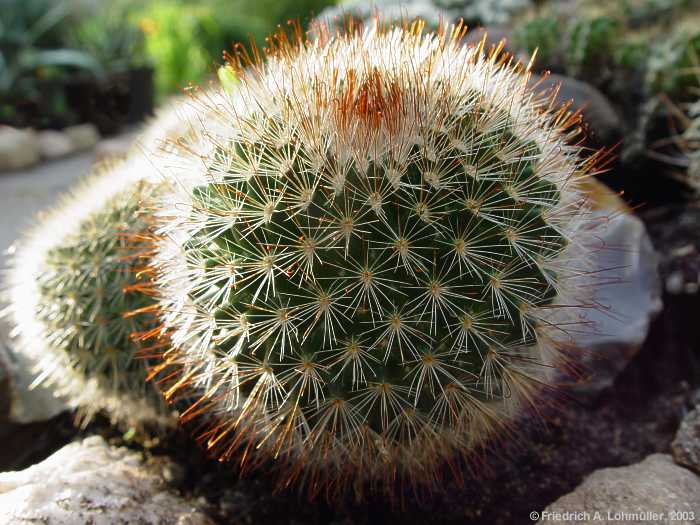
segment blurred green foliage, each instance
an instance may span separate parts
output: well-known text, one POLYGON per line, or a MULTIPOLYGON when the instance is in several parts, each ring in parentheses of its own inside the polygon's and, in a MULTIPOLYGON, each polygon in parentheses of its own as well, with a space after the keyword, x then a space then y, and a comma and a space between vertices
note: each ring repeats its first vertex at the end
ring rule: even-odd
POLYGON ((167 94, 185 86, 190 82, 200 82, 209 75, 213 76, 221 62, 223 49, 230 50, 234 43, 248 43, 252 40, 260 47, 264 46, 265 38, 279 25, 286 25, 288 20, 298 20, 305 24, 324 7, 334 4, 334 0, 208 0, 195 2, 186 0, 150 0, 133 5, 131 20, 144 32, 146 56, 156 66, 156 81, 159 94, 167 94))
POLYGON ((566 61, 569 65, 572 74, 576 75, 588 68, 604 63, 614 54, 615 46, 620 34, 621 23, 611 17, 601 16, 596 17, 577 19, 570 25, 565 52, 567 54, 566 61))
POLYGON ((31 118, 38 119, 40 123, 50 123, 55 115, 63 115, 63 123, 71 123, 72 117, 69 112, 65 92, 61 89, 56 89, 56 80, 66 75, 80 73, 98 76, 103 72, 101 65, 90 53, 70 44, 68 38, 72 9, 70 3, 51 0, 0 0, 0 122, 24 123, 21 116, 22 107, 30 107, 35 114, 31 118))
POLYGON ((155 68, 157 93, 162 97, 190 84, 203 82, 209 75, 213 77, 222 60, 222 51, 237 42, 249 43, 251 39, 260 47, 264 46, 265 37, 278 26, 293 18, 305 23, 335 0, 111 0, 107 2, 96 0, 0 0, 0 121, 23 125, 64 125, 72 122, 63 87, 58 84, 79 74, 98 78, 105 74, 150 65, 155 68))
POLYGON ((651 92, 657 93, 661 92, 673 95, 676 100, 688 100, 692 93, 700 84, 700 80, 697 74, 698 67, 700 67, 700 29, 694 32, 681 31, 670 35, 651 48, 646 71, 646 83, 651 92))
POLYGON ((132 7, 130 2, 112 2, 109 8, 97 10, 76 10, 77 19, 68 35, 68 40, 72 46, 79 48, 90 54, 106 69, 110 71, 124 71, 130 68, 142 66, 148 62, 145 53, 145 43, 143 30, 130 20, 132 7))
MULTIPOLYGON (((531 53, 538 49, 537 66, 584 80, 600 87, 609 82, 627 78, 649 97, 662 92, 676 100, 687 100, 692 90, 698 86, 698 78, 692 72, 700 56, 700 25, 692 26, 693 4, 687 0, 627 0, 602 7, 600 3, 592 3, 593 7, 588 9, 584 0, 575 13, 561 13, 546 9, 534 16, 520 21, 513 29, 513 44, 516 50, 531 53), (680 23, 690 21, 690 28, 680 23)), ((695 13, 698 25, 700 23, 700 13, 695 13)))
POLYGON ((621 29, 620 23, 612 17, 603 16, 576 17, 563 21, 553 16, 540 16, 525 21, 515 27, 513 36, 514 44, 517 48, 531 53, 538 49, 538 63, 546 65, 551 68, 575 77, 579 77, 608 66, 615 53, 615 48, 621 29))

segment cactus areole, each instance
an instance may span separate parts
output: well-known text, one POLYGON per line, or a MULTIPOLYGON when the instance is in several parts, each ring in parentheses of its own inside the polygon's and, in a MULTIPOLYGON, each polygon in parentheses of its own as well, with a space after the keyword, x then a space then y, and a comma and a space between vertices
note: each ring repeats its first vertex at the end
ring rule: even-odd
POLYGON ((580 186, 594 163, 579 159, 577 147, 570 145, 575 119, 528 91, 526 70, 497 53, 460 45, 464 29, 455 25, 438 34, 422 34, 421 26, 382 28, 378 25, 312 41, 273 39, 265 62, 231 59, 240 80, 236 91, 197 100, 216 116, 201 123, 198 136, 162 162, 181 181, 159 209, 161 239, 156 260, 164 324, 175 345, 165 356, 177 371, 169 396, 183 390, 197 399, 185 417, 203 416, 211 425, 202 437, 209 450, 247 465, 277 464, 285 483, 298 482, 318 490, 391 484, 400 478, 416 484, 433 482, 444 463, 457 456, 471 456, 506 438, 518 416, 537 406, 571 345, 571 330, 581 330, 580 308, 588 303, 576 282, 587 269, 590 212, 580 186))

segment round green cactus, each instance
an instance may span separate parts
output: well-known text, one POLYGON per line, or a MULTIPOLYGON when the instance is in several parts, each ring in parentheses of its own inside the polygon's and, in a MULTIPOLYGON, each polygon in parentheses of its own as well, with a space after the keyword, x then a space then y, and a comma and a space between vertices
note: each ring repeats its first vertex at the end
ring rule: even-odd
POLYGON ((142 202, 151 198, 155 185, 140 180, 148 164, 133 159, 103 167, 62 200, 52 211, 41 216, 30 232, 18 242, 18 248, 12 259, 9 277, 10 307, 17 334, 17 349, 36 363, 36 385, 47 384, 71 406, 77 408, 82 422, 88 422, 97 411, 104 410, 116 421, 141 427, 149 423, 165 423, 167 411, 160 395, 153 386, 146 384, 146 360, 138 356, 140 348, 133 335, 155 328, 155 315, 131 315, 154 305, 154 301, 140 290, 146 283, 142 254, 149 223, 141 211, 142 202))
POLYGON ((568 142, 572 119, 529 92, 523 70, 497 55, 483 56, 478 48, 462 47, 460 25, 438 35, 422 35, 417 24, 409 29, 369 29, 314 42, 278 40, 264 64, 239 64, 237 91, 201 101, 213 116, 177 154, 160 162, 188 174, 159 208, 161 241, 154 259, 165 328, 171 333, 173 348, 166 356, 177 378, 168 395, 184 392, 197 398, 190 412, 210 421, 205 445, 225 459, 237 455, 246 466, 277 460, 285 483, 297 480, 316 490, 402 479, 430 483, 442 463, 455 455, 475 453, 502 437, 517 418, 542 402, 539 394, 553 387, 556 368, 565 360, 586 299, 576 282, 586 270, 589 208, 580 184, 590 168, 568 142))
MULTIPOLYGON (((147 368, 154 360, 138 341, 140 334, 158 326, 153 310, 158 304, 145 293, 151 285, 146 263, 152 239, 149 229, 148 203, 165 183, 143 153, 169 149, 168 143, 190 135, 188 118, 194 110, 186 100, 174 100, 162 107, 122 158, 98 166, 90 177, 64 196, 54 208, 40 216, 31 230, 17 241, 5 284, 11 322, 15 327, 17 357, 35 370, 36 378, 31 387, 45 386, 48 394, 62 398, 69 407, 77 408, 79 419, 86 424, 98 410, 106 412, 114 422, 144 429, 168 428, 175 422, 154 386, 146 384, 147 368)), ((34 401, 17 399, 14 416, 22 420, 23 405, 34 401)))

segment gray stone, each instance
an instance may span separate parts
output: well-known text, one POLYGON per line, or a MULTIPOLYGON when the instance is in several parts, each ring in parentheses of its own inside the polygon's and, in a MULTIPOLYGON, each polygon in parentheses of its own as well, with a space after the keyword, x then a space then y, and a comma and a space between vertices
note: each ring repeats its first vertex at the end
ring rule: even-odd
POLYGON ((68 525, 87 523, 95 525, 111 525, 131 523, 150 524, 209 525, 214 523, 198 507, 169 491, 163 479, 144 465, 139 455, 124 448, 111 447, 100 437, 95 436, 67 445, 40 463, 22 471, 0 473, 0 523, 40 523, 48 525, 68 525))
POLYGON ((583 350, 577 363, 583 368, 585 376, 572 382, 564 379, 564 384, 577 395, 578 400, 595 400, 598 394, 611 386, 620 373, 634 357, 646 338, 651 322, 662 309, 661 284, 658 272, 658 256, 653 247, 643 222, 630 212, 618 211, 604 208, 594 212, 604 223, 598 235, 599 249, 592 252, 592 263, 597 272, 583 278, 582 285, 588 280, 605 283, 597 289, 594 299, 601 307, 597 309, 588 308, 580 313, 591 323, 592 329, 574 335, 574 343, 583 350))
POLYGON ((592 145, 599 146, 612 146, 622 139, 623 127, 621 118, 606 96, 597 89, 589 84, 573 78, 556 74, 551 74, 545 77, 533 75, 530 81, 531 85, 536 86, 535 91, 539 93, 556 90, 555 104, 561 105, 572 100, 571 111, 582 110, 587 138, 592 145))
POLYGON ((92 124, 87 123, 68 127, 62 130, 72 143, 74 151, 81 151, 89 149, 95 146, 100 141, 100 135, 98 129, 92 124))
POLYGON ((68 155, 75 151, 73 143, 68 135, 61 131, 49 130, 39 131, 37 135, 41 156, 46 159, 53 159, 68 155))
POLYGON ((700 474, 700 406, 696 406, 695 409, 688 413, 684 418, 681 424, 671 447, 674 459, 678 464, 688 468, 700 474))
POLYGON ((30 129, 22 130, 4 126, 0 126, 0 170, 6 170, 21 169, 35 164, 40 158, 40 151, 35 131, 30 129))
POLYGON ((496 46, 503 40, 506 48, 506 50, 511 40, 511 32, 506 28, 496 27, 479 27, 468 31, 463 41, 465 45, 477 45, 486 34, 485 50, 492 46, 496 46))
POLYGON ((97 161, 102 161, 110 159, 115 159, 124 158, 132 149, 139 134, 139 130, 135 129, 111 138, 101 140, 97 145, 95 151, 97 161))
POLYGON ((653 454, 641 462, 630 466, 597 470, 589 476, 572 492, 558 499, 541 512, 539 524, 589 524, 614 523, 619 525, 643 523, 647 524, 685 524, 698 523, 700 519, 700 478, 688 470, 674 464, 669 455, 653 454))

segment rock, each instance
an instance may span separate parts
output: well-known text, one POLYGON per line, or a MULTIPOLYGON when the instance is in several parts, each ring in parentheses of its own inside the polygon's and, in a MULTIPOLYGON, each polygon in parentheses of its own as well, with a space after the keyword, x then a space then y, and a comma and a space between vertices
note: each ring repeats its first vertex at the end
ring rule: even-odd
POLYGON ((139 136, 139 129, 130 131, 108 139, 104 139, 99 142, 96 147, 96 161, 102 161, 108 159, 121 158, 125 157, 135 143, 136 138, 139 136))
POLYGON ((594 472, 572 492, 555 501, 539 514, 539 523, 578 524, 614 523, 620 525, 638 523, 697 523, 700 518, 700 477, 685 469, 674 464, 670 456, 663 454, 652 454, 639 463, 623 467, 601 469, 594 472))
POLYGON ((662 309, 661 286, 658 270, 659 257, 654 249, 643 222, 624 207, 624 203, 613 193, 600 183, 590 182, 590 191, 597 208, 592 212, 604 222, 598 236, 599 249, 592 254, 593 267, 596 271, 590 276, 584 277, 580 284, 584 286, 591 280, 604 283, 597 291, 594 300, 602 308, 596 309, 587 308, 581 313, 591 324, 593 329, 574 334, 575 345, 583 350, 579 357, 579 364, 585 375, 584 379, 572 383, 564 380, 565 384, 574 392, 579 400, 595 400, 598 394, 611 386, 620 373, 634 357, 646 338, 651 322, 662 309))
POLYGON ((507 25, 513 17, 526 10, 532 5, 531 0, 416 0, 409 1, 403 0, 375 0, 371 2, 364 0, 347 0, 340 5, 327 8, 321 12, 312 25, 316 25, 320 21, 328 22, 331 27, 338 27, 338 23, 349 15, 356 20, 366 22, 376 13, 380 14, 382 22, 401 21, 409 21, 419 18, 425 21, 428 28, 437 28, 440 23, 447 24, 463 20, 470 26, 481 25, 490 26, 507 25))
POLYGON ((30 129, 21 130, 5 126, 0 126, 0 170, 21 169, 35 164, 40 158, 40 151, 35 131, 30 129))
POLYGON ((489 49, 490 46, 497 46, 502 41, 504 41, 507 48, 511 41, 511 32, 506 28, 496 27, 478 27, 474 29, 470 29, 467 33, 463 41, 463 45, 477 45, 486 34, 486 40, 485 49, 489 49))
POLYGON ((92 148, 99 142, 100 138, 99 132, 93 124, 87 123, 68 127, 62 130, 72 143, 74 151, 81 151, 92 148))
POLYGON ((150 524, 211 525, 212 521, 196 506, 168 491, 162 478, 145 468, 138 454, 123 448, 110 447, 101 437, 95 436, 67 445, 40 463, 22 471, 0 473, 0 523, 41 523, 49 525, 69 525, 83 523, 106 525, 131 523, 150 524))
POLYGON ((681 424, 674 440, 671 445, 673 457, 678 464, 688 468, 700 474, 700 404, 685 416, 681 424))
POLYGON ((38 141, 42 157, 49 159, 54 159, 94 147, 98 142, 100 137, 96 127, 88 123, 67 127, 60 131, 52 130, 44 130, 38 133, 38 141))
POLYGON ((556 74, 545 76, 532 75, 530 83, 538 93, 549 92, 558 88, 555 102, 560 105, 572 100, 571 111, 582 110, 588 140, 592 146, 612 146, 621 140, 623 133, 623 126, 621 118, 606 96, 593 86, 570 77, 556 74))
POLYGON ((68 135, 61 131, 49 130, 39 131, 37 136, 42 158, 53 159, 65 156, 75 151, 73 143, 68 135))

